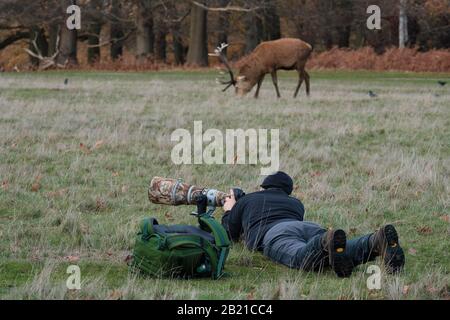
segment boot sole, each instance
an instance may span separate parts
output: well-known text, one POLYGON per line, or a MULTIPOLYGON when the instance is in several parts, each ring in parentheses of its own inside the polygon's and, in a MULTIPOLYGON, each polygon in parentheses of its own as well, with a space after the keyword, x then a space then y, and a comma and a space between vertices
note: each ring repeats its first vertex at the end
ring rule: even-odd
POLYGON ((332 238, 329 245, 329 256, 330 264, 332 268, 335 272, 338 277, 348 277, 351 275, 353 268, 353 264, 350 258, 346 255, 345 251, 346 245, 346 233, 342 230, 339 229, 334 231, 332 238))
POLYGON ((383 230, 386 243, 386 246, 384 256, 384 261, 386 269, 390 273, 397 273, 402 270, 405 263, 405 258, 403 250, 399 244, 398 233, 393 225, 386 225, 383 230))

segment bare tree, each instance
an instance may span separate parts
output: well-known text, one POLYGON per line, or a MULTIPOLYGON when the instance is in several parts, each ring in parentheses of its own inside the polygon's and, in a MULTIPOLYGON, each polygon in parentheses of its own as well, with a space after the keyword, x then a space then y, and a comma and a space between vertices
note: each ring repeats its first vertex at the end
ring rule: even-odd
POLYGON ((13 33, 6 36, 4 39, 0 40, 0 49, 1 51, 4 47, 5 48, 11 44, 15 43, 17 41, 30 37, 30 33, 27 31, 17 31, 13 33))
POLYGON ((122 17, 122 8, 120 0, 111 0, 111 7, 110 14, 111 14, 110 21, 110 39, 119 39, 111 43, 110 50, 110 56, 112 60, 118 59, 123 53, 123 40, 118 40, 124 38, 123 26, 121 21, 122 17))
POLYGON ((136 25, 137 29, 136 36, 136 55, 139 63, 145 62, 154 51, 153 19, 151 3, 151 0, 137 0, 136 15, 136 25))
POLYGON ((195 1, 192 5, 190 20, 190 30, 189 49, 187 57, 187 63, 191 65, 202 66, 208 66, 207 31, 207 9, 204 8, 205 3, 195 3, 195 1))
POLYGON ((167 15, 166 12, 175 10, 172 6, 172 1, 169 1, 167 4, 159 7, 154 7, 153 12, 153 25, 155 53, 155 59, 161 62, 166 62, 167 54, 167 39, 166 39, 168 32, 168 23, 166 20, 167 15))
MULTIPOLYGON (((161 6, 163 10, 161 10, 161 20, 163 20, 161 23, 165 31, 164 35, 171 33, 172 37, 172 46, 174 57, 174 61, 176 65, 181 65, 185 63, 185 47, 183 43, 183 36, 185 35, 183 25, 185 18, 190 14, 191 8, 191 4, 188 2, 182 2, 175 0, 168 0, 165 4, 161 6)), ((166 43, 166 38, 164 38, 164 43, 164 53, 165 55, 166 43)), ((163 53, 162 46, 161 44, 161 53, 163 53)))
POLYGON ((87 57, 88 63, 91 64, 100 60, 100 36, 103 23, 103 17, 102 13, 103 5, 103 0, 90 0, 87 5, 85 12, 84 19, 87 20, 87 28, 88 32, 87 37, 88 44, 87 57))
MULTIPOLYGON (((57 57, 57 63, 60 65, 78 65, 77 54, 77 36, 78 34, 76 29, 71 30, 67 28, 65 18, 60 24, 60 32, 59 53, 57 57)), ((66 8, 72 5, 76 5, 78 1, 74 0, 62 0, 61 16, 66 18, 66 8)))
POLYGON ((400 0, 399 7, 399 48, 405 48, 406 45, 408 41, 408 28, 407 7, 407 0, 400 0))
MULTIPOLYGON (((216 43, 218 47, 223 43, 228 43, 228 34, 230 25, 229 22, 230 16, 230 12, 225 11, 219 13, 218 22, 218 27, 219 29, 216 43)), ((219 4, 221 7, 225 7, 229 5, 231 0, 219 0, 219 4)), ((222 48, 223 53, 226 57, 227 51, 227 47, 222 48)))
POLYGON ((263 37, 265 41, 271 40, 275 40, 281 38, 281 34, 280 17, 278 11, 277 4, 275 0, 265 0, 266 2, 263 9, 263 21, 264 35, 263 37))

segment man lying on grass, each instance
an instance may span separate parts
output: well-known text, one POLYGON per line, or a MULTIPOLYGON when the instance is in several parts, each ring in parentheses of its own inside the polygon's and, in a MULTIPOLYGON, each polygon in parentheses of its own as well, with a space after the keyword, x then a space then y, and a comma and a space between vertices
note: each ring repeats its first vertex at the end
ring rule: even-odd
POLYGON ((378 256, 382 256, 387 272, 396 273, 403 268, 405 260, 403 251, 399 244, 398 235, 393 225, 385 225, 374 233, 346 241, 346 232, 340 229, 327 230, 317 224, 303 220, 304 214, 304 206, 300 201, 290 195, 293 189, 293 181, 285 172, 279 172, 266 177, 261 185, 261 191, 248 194, 236 202, 233 193, 227 198, 223 207, 225 212, 221 222, 233 240, 237 241, 242 237, 249 249, 261 251, 272 260, 292 268, 319 271, 325 267, 330 266, 339 277, 349 277, 356 266, 373 260, 378 256))

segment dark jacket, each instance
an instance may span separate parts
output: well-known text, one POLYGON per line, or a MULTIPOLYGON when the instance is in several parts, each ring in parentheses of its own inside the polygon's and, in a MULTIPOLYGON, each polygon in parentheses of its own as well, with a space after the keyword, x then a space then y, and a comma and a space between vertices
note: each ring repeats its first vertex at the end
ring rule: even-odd
POLYGON ((234 241, 238 241, 241 235, 242 235, 247 247, 252 250, 262 250, 262 241, 267 231, 273 226, 280 222, 292 220, 303 221, 304 213, 304 205, 297 199, 288 195, 285 191, 277 188, 273 188, 248 194, 237 201, 232 210, 225 212, 222 220, 222 224, 229 234, 230 238, 234 241))

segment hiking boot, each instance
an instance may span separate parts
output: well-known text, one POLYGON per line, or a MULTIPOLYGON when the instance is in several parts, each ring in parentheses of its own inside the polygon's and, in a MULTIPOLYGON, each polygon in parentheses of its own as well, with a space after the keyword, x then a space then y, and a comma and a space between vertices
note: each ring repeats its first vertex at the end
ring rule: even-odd
POLYGON ((328 256, 330 265, 335 272, 338 277, 348 277, 351 275, 353 268, 353 264, 351 259, 347 255, 345 251, 346 245, 346 235, 344 231, 340 229, 334 230, 328 230, 322 237, 322 242, 321 242, 323 250, 328 253, 328 256))
POLYGON ((382 256, 387 273, 396 273, 401 271, 405 263, 405 258, 403 250, 400 246, 397 232, 393 225, 385 225, 378 230, 371 236, 370 241, 371 247, 373 252, 377 255, 382 256))

